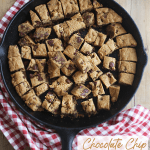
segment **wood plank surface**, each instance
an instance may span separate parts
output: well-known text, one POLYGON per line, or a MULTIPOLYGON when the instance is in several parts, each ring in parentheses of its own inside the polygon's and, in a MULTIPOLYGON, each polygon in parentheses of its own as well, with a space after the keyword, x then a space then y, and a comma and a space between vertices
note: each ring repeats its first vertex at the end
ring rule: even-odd
MULTIPOLYGON (((136 23, 141 33, 146 51, 149 57, 150 55, 150 13, 150 0, 116 0, 119 4, 125 8, 128 13, 129 13, 136 23)), ((130 108, 138 104, 139 104, 149 109, 150 109, 150 85, 149 87, 150 81, 150 67, 149 62, 148 62, 140 85, 135 95, 132 99, 130 103, 127 105, 126 109, 130 108)), ((15 1, 16 0, 0 0, 0 19, 2 18, 8 9, 12 6, 15 1)), ((13 150, 13 148, 6 139, 0 131, 0 150, 13 150)), ((24 150, 28 150, 31 148, 27 148, 24 150)))

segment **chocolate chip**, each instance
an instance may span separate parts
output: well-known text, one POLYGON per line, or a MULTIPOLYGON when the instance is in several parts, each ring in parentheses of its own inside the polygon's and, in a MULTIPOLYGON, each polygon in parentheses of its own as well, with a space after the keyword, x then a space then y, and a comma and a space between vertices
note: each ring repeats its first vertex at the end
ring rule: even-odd
POLYGON ((68 79, 66 79, 66 82, 69 84, 72 82, 68 79))
POLYGON ((86 96, 86 94, 84 93, 79 94, 82 96, 86 96))
POLYGON ((43 35, 48 36, 49 34, 47 32, 43 35))
POLYGON ((39 73, 38 76, 38 81, 43 81, 43 79, 39 73))
POLYGON ((86 54, 89 55, 91 53, 87 51, 86 54))
POLYGON ((57 82, 58 85, 61 85, 59 84, 61 83, 57 82))
POLYGON ((94 85, 97 85, 97 82, 94 82, 94 85))
POLYGON ((52 58, 54 59, 52 60, 57 60, 58 56, 56 56, 52 58))
POLYGON ((104 18, 107 18, 107 14, 104 14, 104 18))
POLYGON ((47 101, 51 102, 53 101, 53 100, 52 98, 47 101))
POLYGON ((77 42, 80 43, 82 41, 80 37, 77 37, 77 42))
POLYGON ((54 44, 53 40, 49 40, 48 43, 50 46, 54 46, 54 44))
POLYGON ((30 78, 33 78, 35 76, 32 74, 30 74, 30 78))
POLYGON ((26 26, 23 25, 21 25, 21 29, 22 29, 26 26))
POLYGON ((84 86, 79 86, 79 88, 82 88, 84 86))
POLYGON ((35 22, 39 27, 41 24, 41 22, 39 21, 35 21, 35 22))
POLYGON ((69 64, 68 68, 69 70, 73 70, 74 66, 73 64, 69 64))
POLYGON ((45 66, 45 63, 41 63, 42 66, 45 66))
POLYGON ((59 61, 64 62, 66 61, 61 57, 59 60, 59 61))
POLYGON ((33 68, 34 70, 38 70, 38 66, 36 65, 34 65, 33 68))
POLYGON ((34 50, 35 52, 38 47, 36 44, 34 47, 34 50))
POLYGON ((109 64, 109 67, 112 68, 114 67, 114 62, 111 61, 109 64))
POLYGON ((94 58, 94 55, 92 55, 91 58, 94 58))
POLYGON ((107 73, 107 75, 110 79, 111 78, 111 74, 109 73, 107 73))
POLYGON ((88 89, 84 89, 83 91, 84 93, 88 93, 90 91, 88 89))
POLYGON ((91 71, 90 69, 88 73, 92 73, 93 72, 92 68, 91 71))

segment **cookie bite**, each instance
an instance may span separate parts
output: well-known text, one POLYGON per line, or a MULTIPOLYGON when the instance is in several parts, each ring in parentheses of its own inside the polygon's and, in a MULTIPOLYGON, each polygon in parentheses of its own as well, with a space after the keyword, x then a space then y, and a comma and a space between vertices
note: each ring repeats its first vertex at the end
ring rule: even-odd
POLYGON ((65 117, 66 116, 77 117, 78 114, 76 113, 78 113, 76 109, 76 102, 73 97, 73 95, 68 95, 70 94, 63 96, 62 100, 61 111, 61 118, 65 117))
POLYGON ((81 103, 83 109, 88 116, 89 118, 91 115, 95 115, 97 112, 95 106, 95 105, 92 98, 90 99, 85 101, 81 103))
POLYGON ((59 96, 63 96, 67 94, 68 94, 68 90, 70 89, 73 84, 73 82, 72 82, 65 76, 61 76, 50 85, 48 86, 52 89, 53 89, 54 92, 59 96))
POLYGON ((109 87, 109 92, 111 97, 111 101, 114 102, 115 102, 119 99, 118 98, 120 91, 120 85, 113 85, 109 87))
POLYGON ((100 79, 106 87, 108 90, 109 86, 110 86, 116 82, 117 81, 113 75, 112 73, 108 72, 100 76, 100 79))
POLYGON ((97 106, 98 110, 105 109, 106 110, 110 110, 110 105, 111 107, 110 102, 110 95, 105 95, 101 96, 103 95, 98 95, 97 100, 97 106))
POLYGON ((91 90, 82 84, 80 85, 76 85, 71 92, 73 95, 77 97, 77 98, 84 99, 91 93, 91 90))

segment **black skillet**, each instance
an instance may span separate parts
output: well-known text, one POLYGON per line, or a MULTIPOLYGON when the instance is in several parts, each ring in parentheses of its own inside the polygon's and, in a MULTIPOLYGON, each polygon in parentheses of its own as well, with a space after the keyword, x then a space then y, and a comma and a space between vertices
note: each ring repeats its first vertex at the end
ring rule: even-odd
POLYGON ((87 117, 71 120, 68 118, 63 118, 51 116, 50 113, 46 112, 34 112, 29 109, 24 103, 18 95, 15 90, 11 83, 11 79, 10 74, 7 57, 8 50, 8 46, 16 44, 19 39, 18 33, 17 30, 18 25, 30 18, 29 17, 29 10, 34 10, 35 6, 36 6, 43 3, 47 3, 49 1, 47 0, 32 0, 28 3, 22 8, 19 11, 13 18, 9 24, 4 34, 0 48, 0 62, 2 77, 6 87, 12 99, 15 103, 20 109, 25 114, 40 124, 44 125, 51 128, 56 129, 56 130, 61 137, 62 143, 62 149, 65 150, 71 150, 72 141, 73 141, 75 135, 81 130, 86 128, 93 127, 112 118, 120 112, 129 102, 135 93, 140 83, 144 70, 144 68, 147 62, 147 56, 144 50, 144 48, 141 36, 138 29, 136 25, 128 13, 118 4, 115 1, 111 0, 101 0, 100 2, 106 7, 112 8, 114 10, 123 17, 123 25, 127 32, 132 34, 136 40, 138 44, 136 48, 137 52, 138 59, 137 66, 137 72, 135 76, 134 82, 132 86, 125 86, 121 87, 121 90, 118 101, 113 105, 111 107, 110 111, 102 111, 98 114, 97 115, 90 118, 87 117))

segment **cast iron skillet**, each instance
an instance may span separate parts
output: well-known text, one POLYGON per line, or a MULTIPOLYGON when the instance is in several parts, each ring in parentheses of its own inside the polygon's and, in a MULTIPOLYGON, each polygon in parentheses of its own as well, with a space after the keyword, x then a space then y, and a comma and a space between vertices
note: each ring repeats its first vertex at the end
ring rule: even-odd
POLYGON ((0 62, 2 77, 5 85, 12 99, 20 109, 21 110, 28 116, 39 123, 54 129, 58 132, 61 137, 62 143, 62 149, 65 150, 71 150, 72 141, 73 141, 75 135, 82 129, 95 126, 101 123, 110 119, 119 113, 129 102, 135 93, 138 87, 141 80, 143 74, 144 68, 147 62, 147 56, 144 50, 144 48, 141 36, 138 29, 136 25, 132 19, 126 11, 118 4, 115 1, 111 0, 101 0, 100 2, 106 7, 112 8, 114 10, 123 17, 123 25, 126 30, 133 35, 136 40, 138 44, 138 46, 136 47, 138 59, 137 66, 137 73, 136 73, 134 81, 133 86, 126 86, 121 87, 121 90, 118 101, 113 105, 111 106, 111 110, 109 111, 102 111, 97 115, 90 118, 86 117, 73 120, 68 119, 70 118, 65 118, 61 119, 60 117, 54 117, 49 114, 51 113, 43 112, 34 112, 29 109, 24 103, 18 95, 15 90, 11 83, 10 71, 9 70, 7 55, 8 51, 8 46, 16 44, 19 39, 19 38, 17 30, 18 25, 27 20, 27 16, 29 19, 29 10, 34 10, 35 6, 36 6, 43 3, 47 3, 49 1, 47 0, 32 0, 28 3, 22 8, 20 10, 13 18, 9 24, 4 34, 0 48, 0 62))

